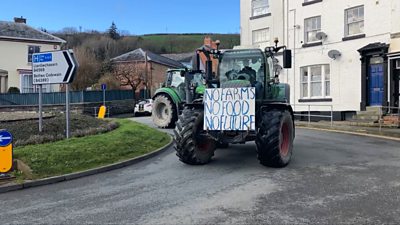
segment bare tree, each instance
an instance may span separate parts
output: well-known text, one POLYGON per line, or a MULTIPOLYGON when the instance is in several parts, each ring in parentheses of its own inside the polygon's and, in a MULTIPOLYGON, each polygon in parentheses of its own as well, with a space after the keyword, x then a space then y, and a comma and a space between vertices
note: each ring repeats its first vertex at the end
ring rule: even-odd
POLYGON ((97 60, 95 54, 91 52, 81 48, 74 49, 74 53, 80 65, 78 69, 77 74, 71 86, 73 90, 84 90, 87 88, 92 86, 92 85, 97 83, 100 76, 101 63, 97 60))
POLYGON ((136 91, 141 87, 145 85, 144 82, 146 81, 145 72, 145 63, 140 61, 133 61, 129 62, 117 63, 115 68, 114 70, 114 74, 115 78, 119 81, 121 86, 130 86, 134 94, 134 99, 136 95, 136 91))

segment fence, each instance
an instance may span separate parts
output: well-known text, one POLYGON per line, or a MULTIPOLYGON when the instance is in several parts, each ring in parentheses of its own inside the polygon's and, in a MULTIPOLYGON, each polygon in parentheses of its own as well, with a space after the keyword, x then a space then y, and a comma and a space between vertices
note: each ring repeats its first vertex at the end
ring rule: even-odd
MULTIPOLYGON (((20 94, 0 94, 0 106, 8 106, 17 105, 21 106, 38 105, 38 93, 24 93, 20 94)), ((70 91, 70 103, 80 103, 103 102, 103 91, 70 91)), ((43 105, 56 105, 65 104, 65 92, 54 92, 52 93, 43 93, 43 105)), ((133 91, 129 90, 111 90, 106 92, 106 101, 122 100, 133 99, 133 91)))
MULTIPOLYGON (((333 126, 333 105, 322 105, 308 104, 310 105, 302 104, 292 104, 293 110, 294 108, 295 113, 294 116, 307 117, 308 119, 308 124, 312 123, 311 122, 311 118, 326 118, 330 119, 331 127, 333 126), (329 114, 329 110, 330 111, 330 115, 325 115, 317 114, 312 114, 313 109, 312 107, 326 108, 328 113, 329 114), (300 112, 305 112, 308 114, 302 114, 296 113, 296 112, 300 112)), ((322 111, 320 110, 313 110, 316 111, 322 111)))

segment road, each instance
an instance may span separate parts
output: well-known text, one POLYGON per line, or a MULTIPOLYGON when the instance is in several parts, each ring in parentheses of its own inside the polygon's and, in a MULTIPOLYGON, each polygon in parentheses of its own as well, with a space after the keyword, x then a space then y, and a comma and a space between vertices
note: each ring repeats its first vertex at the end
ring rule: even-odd
MULTIPOLYGON (((260 165, 256 158, 254 143, 233 146, 229 149, 218 150, 212 163, 204 166, 189 166, 179 162, 172 148, 157 157, 126 168, 66 182, 8 193, 0 194, 0 224, 83 224, 87 223, 98 224, 283 224, 315 223, 324 224, 354 223, 363 224, 400 223, 400 146, 398 142, 366 137, 302 129, 298 129, 295 143, 293 160, 288 167, 281 169, 266 168, 260 165)), ((144 117, 137 120, 151 125, 149 118, 144 117)))

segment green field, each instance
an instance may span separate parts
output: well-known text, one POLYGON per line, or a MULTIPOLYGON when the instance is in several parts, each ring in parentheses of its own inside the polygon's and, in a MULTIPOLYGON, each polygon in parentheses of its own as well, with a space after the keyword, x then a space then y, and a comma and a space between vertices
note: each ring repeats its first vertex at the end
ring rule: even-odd
POLYGON ((202 46, 204 42, 204 37, 209 36, 214 40, 220 40, 222 49, 230 49, 235 46, 240 45, 240 36, 237 34, 213 34, 209 35, 203 34, 170 34, 166 35, 160 34, 159 35, 155 34, 156 35, 148 35, 140 36, 144 40, 143 44, 146 46, 152 46, 153 50, 158 53, 175 53, 190 52, 202 46))

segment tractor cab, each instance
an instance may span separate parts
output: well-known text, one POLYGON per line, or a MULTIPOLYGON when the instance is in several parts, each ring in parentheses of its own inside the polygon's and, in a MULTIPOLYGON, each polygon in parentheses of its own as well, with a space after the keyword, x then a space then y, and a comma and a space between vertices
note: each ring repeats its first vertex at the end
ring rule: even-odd
POLYGON ((268 83, 271 79, 273 64, 271 57, 267 57, 260 49, 250 49, 248 50, 229 50, 224 52, 220 57, 218 72, 219 88, 255 87, 256 92, 256 99, 265 99, 268 83))

